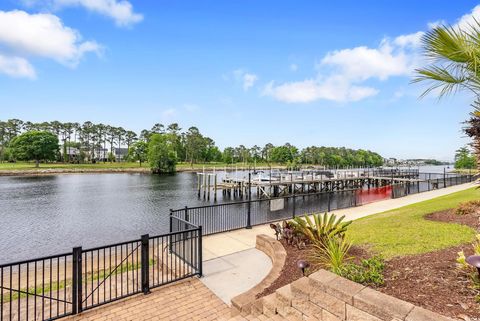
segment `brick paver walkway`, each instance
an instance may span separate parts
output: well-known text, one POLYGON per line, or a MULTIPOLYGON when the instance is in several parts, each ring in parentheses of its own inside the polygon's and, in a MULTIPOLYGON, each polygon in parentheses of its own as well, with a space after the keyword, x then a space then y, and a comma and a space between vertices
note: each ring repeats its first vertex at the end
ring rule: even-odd
POLYGON ((196 278, 192 278, 187 280, 155 289, 148 295, 141 294, 130 298, 85 312, 79 315, 62 319, 66 321, 111 321, 144 320, 226 320, 230 318, 230 308, 223 302, 196 278))

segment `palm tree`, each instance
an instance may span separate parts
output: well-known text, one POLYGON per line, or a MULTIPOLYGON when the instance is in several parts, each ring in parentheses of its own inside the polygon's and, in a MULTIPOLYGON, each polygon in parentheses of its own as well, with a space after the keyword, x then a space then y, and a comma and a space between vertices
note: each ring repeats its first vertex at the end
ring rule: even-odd
POLYGON ((433 91, 439 91, 439 98, 460 91, 465 91, 473 94, 474 101, 472 105, 474 110, 470 115, 470 119, 466 122, 467 126, 464 130, 473 140, 473 146, 477 159, 479 170, 480 168, 480 24, 477 20, 465 29, 449 26, 440 26, 433 29, 425 34, 422 39, 422 43, 425 57, 431 62, 428 66, 416 70, 417 75, 412 82, 427 82, 430 86, 423 92, 422 97, 433 91))

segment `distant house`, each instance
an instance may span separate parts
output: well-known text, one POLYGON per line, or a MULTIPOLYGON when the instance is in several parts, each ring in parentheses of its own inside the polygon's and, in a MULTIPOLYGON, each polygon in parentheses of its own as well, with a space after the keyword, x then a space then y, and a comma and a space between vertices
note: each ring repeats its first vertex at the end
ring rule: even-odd
POLYGON ((121 161, 126 159, 128 155, 128 148, 115 148, 114 151, 115 160, 117 161, 121 161))
POLYGON ((108 159, 108 153, 109 153, 108 149, 104 148, 98 148, 94 150, 94 158, 98 161, 107 161, 108 159))
POLYGON ((384 159, 384 165, 389 166, 395 166, 397 163, 397 159, 395 158, 387 158, 389 159, 384 159))
POLYGON ((65 152, 67 157, 70 160, 78 160, 78 159, 80 155, 80 151, 78 148, 72 147, 66 147, 64 150, 63 145, 60 149, 60 152, 63 160, 65 157, 65 152))

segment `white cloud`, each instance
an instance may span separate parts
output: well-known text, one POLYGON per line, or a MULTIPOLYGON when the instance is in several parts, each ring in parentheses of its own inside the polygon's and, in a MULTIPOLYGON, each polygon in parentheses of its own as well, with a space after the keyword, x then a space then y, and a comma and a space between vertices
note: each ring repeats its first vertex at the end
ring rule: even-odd
POLYGON ((72 6, 83 7, 88 10, 108 17, 114 20, 117 26, 130 26, 143 20, 143 15, 134 12, 132 4, 128 1, 124 0, 50 0, 53 5, 58 8, 72 6))
POLYGON ((419 48, 421 44, 421 40, 423 36, 425 33, 422 31, 418 31, 418 32, 410 34, 404 35, 399 36, 394 39, 394 44, 399 46, 402 47, 408 47, 419 48))
POLYGON ((246 91, 253 86, 258 79, 258 78, 255 74, 247 73, 243 76, 243 89, 246 91))
POLYGON ((357 101, 377 94, 378 92, 375 88, 353 85, 343 77, 331 77, 323 81, 318 81, 314 79, 308 79, 303 81, 286 83, 277 86, 272 82, 268 83, 262 94, 271 96, 280 101, 291 103, 307 103, 322 99, 340 102, 349 101, 357 101))
POLYGON ((474 7, 470 13, 464 15, 459 19, 457 21, 454 25, 455 28, 460 28, 458 29, 466 30, 470 29, 470 26, 478 24, 474 21, 480 22, 480 5, 478 5, 474 7))
POLYGON ((26 78, 35 79, 36 75, 35 71, 33 67, 26 59, 19 57, 12 57, 4 56, 0 54, 0 73, 2 73, 15 78, 26 78))
POLYGON ((262 94, 270 96, 277 100, 290 103, 306 103, 316 101, 320 99, 341 102, 357 101, 377 95, 380 90, 363 84, 366 80, 375 79, 381 81, 397 76, 407 76, 411 74, 417 61, 416 51, 421 37, 420 33, 399 36, 392 41, 388 39, 384 39, 377 48, 370 48, 363 46, 334 51, 327 53, 317 66, 317 76, 306 80, 285 83, 277 85, 271 81, 265 88, 262 94))
POLYGON ((63 64, 75 67, 86 52, 92 52, 100 53, 101 48, 96 42, 88 41, 82 42, 80 34, 75 30, 63 25, 62 21, 57 16, 50 14, 30 14, 23 11, 14 10, 8 12, 0 11, 0 43, 20 55, 29 56, 38 56, 53 59, 63 64))
POLYGON ((242 69, 238 69, 233 72, 233 73, 236 80, 242 83, 242 88, 243 86, 244 91, 248 91, 250 88, 254 86, 258 79, 258 76, 252 73, 247 72, 242 69))
POLYGON ((4 70, 9 70, 9 75, 13 76, 18 75, 30 78, 34 78, 35 72, 33 67, 28 61, 28 57, 41 57, 54 60, 62 64, 73 68, 76 67, 82 58, 87 53, 92 52, 100 54, 102 49, 100 45, 93 41, 82 41, 80 34, 75 30, 63 25, 62 21, 57 16, 50 14, 30 14, 23 11, 16 10, 12 11, 0 11, 0 44, 2 51, 4 70))
POLYGON ((356 80, 365 80, 371 78, 376 78, 384 80, 392 76, 408 75, 412 70, 410 63, 410 57, 402 50, 395 52, 393 47, 388 40, 384 40, 378 48, 373 49, 362 46, 350 49, 346 49, 329 53, 321 60, 321 65, 326 66, 331 66, 336 68, 336 73, 340 72, 345 78, 356 80))

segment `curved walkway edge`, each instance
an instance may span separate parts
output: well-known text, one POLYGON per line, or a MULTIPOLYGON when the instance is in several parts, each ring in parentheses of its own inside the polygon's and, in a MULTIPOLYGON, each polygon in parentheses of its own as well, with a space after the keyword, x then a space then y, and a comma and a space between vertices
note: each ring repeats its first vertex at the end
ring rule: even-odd
MULTIPOLYGON (((241 229, 229 232, 221 233, 213 235, 205 236, 203 240, 203 260, 209 260, 249 249, 255 248, 257 235, 264 234, 272 236, 274 234, 268 224, 256 226, 251 229, 241 229)), ((333 211, 336 215, 345 215, 347 220, 352 220, 398 208, 460 191, 477 186, 475 182, 453 186, 441 189, 411 195, 399 198, 380 201, 356 207, 333 211)))

